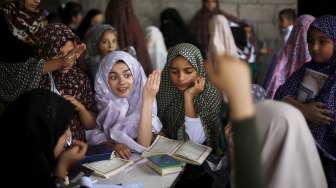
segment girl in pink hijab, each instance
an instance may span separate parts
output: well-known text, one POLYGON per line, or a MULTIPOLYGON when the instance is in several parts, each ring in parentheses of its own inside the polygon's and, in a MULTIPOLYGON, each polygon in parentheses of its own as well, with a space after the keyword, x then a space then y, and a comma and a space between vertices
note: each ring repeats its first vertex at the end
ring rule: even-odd
POLYGON ((307 15, 301 15, 297 20, 291 33, 289 38, 284 47, 279 53, 276 59, 276 63, 274 73, 270 79, 270 83, 267 88, 267 95, 269 98, 273 98, 278 87, 285 83, 288 78, 305 63, 310 61, 311 57, 308 50, 307 35, 308 29, 310 25, 315 19, 313 16, 307 15))

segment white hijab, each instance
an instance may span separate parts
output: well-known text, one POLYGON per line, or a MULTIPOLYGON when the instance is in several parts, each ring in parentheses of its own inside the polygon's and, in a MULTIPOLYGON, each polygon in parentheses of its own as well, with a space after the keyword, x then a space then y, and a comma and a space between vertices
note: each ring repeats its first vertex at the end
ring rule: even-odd
POLYGON ((164 67, 167 60, 167 50, 165 45, 163 36, 161 32, 157 27, 153 26, 150 26, 146 28, 145 33, 146 33, 145 38, 147 45, 147 49, 152 63, 153 69, 163 70, 164 67))
POLYGON ((210 40, 209 41, 209 52, 213 52, 217 54, 225 54, 223 53, 229 54, 235 57, 239 57, 238 54, 238 50, 234 41, 233 35, 227 19, 222 15, 216 15, 210 20, 209 25, 210 40))

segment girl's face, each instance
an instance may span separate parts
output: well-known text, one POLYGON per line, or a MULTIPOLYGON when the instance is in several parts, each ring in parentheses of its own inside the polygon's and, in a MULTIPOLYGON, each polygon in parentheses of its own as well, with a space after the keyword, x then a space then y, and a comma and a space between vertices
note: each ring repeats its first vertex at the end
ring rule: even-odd
POLYGON ((91 24, 92 26, 100 24, 104 22, 104 18, 103 14, 98 14, 91 19, 91 24))
POLYGON ((30 11, 32 12, 36 12, 38 11, 38 7, 39 7, 41 1, 39 0, 25 0, 24 3, 25 8, 30 11))
POLYGON ((178 90, 183 91, 184 91, 193 85, 196 80, 198 76, 197 72, 196 71, 192 65, 183 57, 181 56, 179 56, 172 60, 171 64, 170 62, 169 70, 170 78, 173 83, 178 90))
POLYGON ((118 46, 118 43, 117 38, 115 33, 111 31, 105 31, 101 38, 99 42, 98 49, 99 47, 99 52, 104 56, 111 52, 112 52, 116 50, 118 46))
POLYGON ((308 45, 309 51, 311 55, 314 62, 319 63, 323 63, 328 62, 331 57, 332 57, 334 50, 334 44, 332 40, 325 34, 321 32, 316 29, 312 28, 309 33, 308 36, 308 45))
POLYGON ((59 138, 57 143, 54 149, 54 157, 57 158, 59 157, 61 153, 65 150, 65 146, 67 142, 67 140, 71 139, 71 132, 70 128, 68 128, 63 135, 59 138))
POLYGON ((279 17, 279 22, 278 24, 280 25, 278 25, 281 30, 285 29, 291 25, 295 24, 294 23, 286 18, 285 16, 281 15, 279 17))
POLYGON ((77 29, 81 22, 83 18, 83 17, 82 13, 77 14, 79 15, 73 16, 71 20, 72 20, 72 23, 71 23, 74 28, 75 26, 75 29, 77 29))
POLYGON ((246 26, 245 25, 244 30, 246 34, 247 39, 250 39, 252 37, 253 31, 252 27, 250 26, 246 26))
POLYGON ((206 0, 206 4, 205 4, 208 11, 210 12, 214 11, 217 7, 217 1, 215 0, 206 0))
POLYGON ((124 62, 120 61, 113 65, 108 77, 108 82, 111 89, 113 93, 114 94, 119 97, 125 98, 129 96, 129 95, 133 89, 133 85, 134 81, 133 76, 130 69, 129 68, 124 62))

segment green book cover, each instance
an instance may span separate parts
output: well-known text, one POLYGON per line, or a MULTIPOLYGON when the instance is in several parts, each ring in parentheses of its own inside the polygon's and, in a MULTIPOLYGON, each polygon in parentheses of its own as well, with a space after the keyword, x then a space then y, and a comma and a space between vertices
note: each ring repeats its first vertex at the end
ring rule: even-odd
POLYGON ((161 168, 167 168, 176 167, 180 167, 184 165, 185 163, 179 161, 167 155, 159 155, 155 156, 147 157, 149 158, 147 159, 156 165, 161 168))

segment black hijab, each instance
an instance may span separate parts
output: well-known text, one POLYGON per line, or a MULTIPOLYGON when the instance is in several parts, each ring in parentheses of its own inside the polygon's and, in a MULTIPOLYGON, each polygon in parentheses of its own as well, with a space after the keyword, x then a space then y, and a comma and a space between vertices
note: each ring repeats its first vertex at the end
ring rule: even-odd
POLYGON ((54 149, 60 137, 64 134, 68 127, 68 123, 72 118, 75 112, 74 107, 68 102, 61 97, 47 90, 36 89, 23 94, 9 106, 0 119, 0 123, 4 134, 1 138, 1 143, 3 144, 2 151, 5 155, 3 156, 4 162, 8 162, 8 165, 4 165, 6 178, 14 180, 10 181, 16 185, 24 185, 28 187, 47 187, 56 187, 52 178, 52 173, 56 165, 56 160, 54 156, 54 149), (14 181, 20 175, 20 181, 14 181), (9 139, 4 135, 10 135, 9 139))
POLYGON ((160 28, 164 37, 167 48, 169 48, 181 43, 188 43, 193 44, 197 46, 199 46, 196 42, 196 41, 191 35, 191 34, 184 21, 177 10, 173 8, 167 8, 161 13, 160 18, 160 28))

